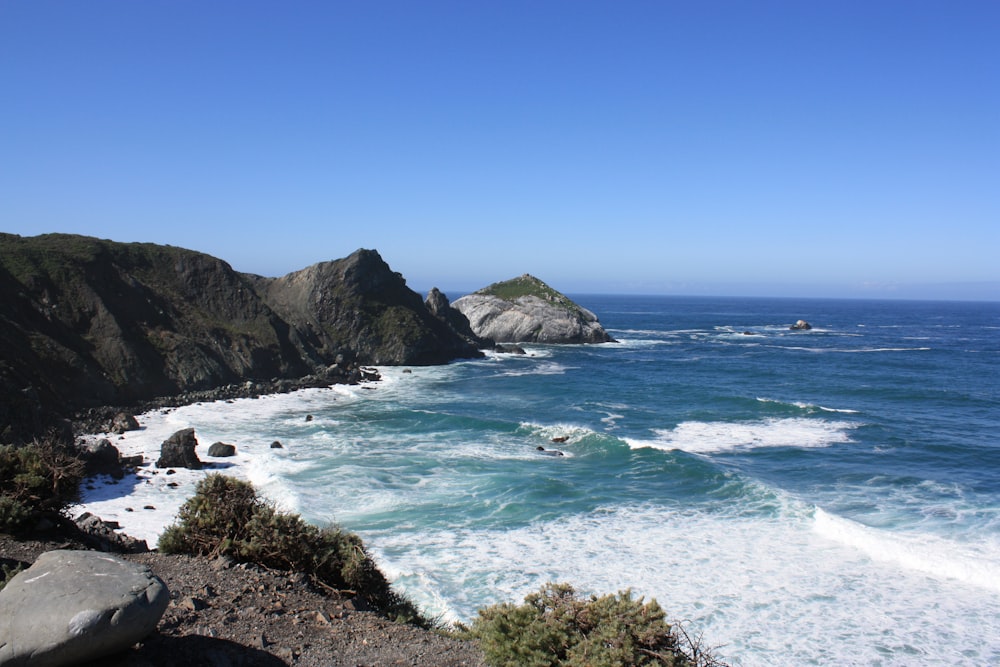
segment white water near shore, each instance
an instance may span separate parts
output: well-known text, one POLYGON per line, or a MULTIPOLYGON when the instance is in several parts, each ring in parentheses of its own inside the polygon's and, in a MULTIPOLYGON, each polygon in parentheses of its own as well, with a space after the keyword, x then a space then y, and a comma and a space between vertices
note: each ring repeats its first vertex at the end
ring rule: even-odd
POLYGON ((619 297, 594 308, 622 343, 603 346, 529 346, 529 356, 501 355, 432 368, 385 369, 380 383, 191 406, 139 416, 144 430, 110 438, 126 455, 141 452, 155 462, 161 442, 179 428, 195 427, 200 457, 218 467, 169 475, 147 463, 136 478, 91 484, 80 507, 112 520, 152 544, 202 477, 212 470, 251 480, 265 497, 317 524, 337 522, 360 535, 390 579, 431 615, 467 621, 485 604, 517 601, 547 581, 569 581, 588 594, 626 589, 661 602, 672 620, 684 619, 733 665, 1000 665, 1000 533, 995 436, 1000 373, 992 319, 980 306, 810 303, 810 318, 825 324, 802 336, 774 323, 792 321, 786 301, 633 300, 619 297), (237 458, 210 460, 206 448, 217 440, 237 445, 237 458), (966 323, 960 328, 936 329, 937 320, 966 323), (926 339, 926 350, 909 347, 910 339, 926 339))

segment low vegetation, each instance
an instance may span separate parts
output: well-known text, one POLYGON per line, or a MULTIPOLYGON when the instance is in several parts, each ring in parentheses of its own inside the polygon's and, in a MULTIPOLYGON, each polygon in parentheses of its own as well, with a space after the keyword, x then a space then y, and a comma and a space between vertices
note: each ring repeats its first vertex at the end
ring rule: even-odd
POLYGON ((516 278, 492 284, 476 292, 477 294, 490 295, 506 300, 512 301, 525 296, 533 296, 567 308, 574 308, 575 304, 564 295, 537 278, 528 274, 516 278))
POLYGON ((664 612, 655 600, 634 599, 630 590, 613 595, 582 597, 570 585, 550 583, 526 597, 523 605, 504 603, 482 609, 471 627, 464 629, 464 634, 479 641, 489 664, 495 667, 616 667, 643 666, 672 667, 721 667, 722 663, 701 647, 699 639, 692 639, 683 629, 666 623, 664 612))
POLYGON ((0 445, 0 532, 17 535, 28 531, 44 517, 58 515, 78 497, 79 485, 84 473, 84 466, 78 458, 64 447, 47 440, 37 441, 22 446, 0 445))
POLYGON ((335 527, 321 529, 305 522, 299 515, 279 511, 258 496, 250 483, 213 473, 198 483, 195 494, 180 509, 177 523, 167 528, 157 545, 162 552, 217 556, 226 555, 238 561, 255 563, 271 568, 305 573, 322 586, 359 596, 375 609, 390 618, 427 627, 433 624, 421 615, 414 604, 391 589, 387 580, 367 553, 359 537, 335 527))

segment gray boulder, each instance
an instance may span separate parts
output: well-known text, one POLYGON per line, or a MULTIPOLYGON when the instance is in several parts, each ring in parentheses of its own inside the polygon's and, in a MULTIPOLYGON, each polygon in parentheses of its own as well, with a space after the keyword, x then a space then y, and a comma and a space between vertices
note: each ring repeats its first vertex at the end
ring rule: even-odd
POLYGON ((221 442, 214 442, 209 448, 208 455, 212 457, 233 457, 236 453, 236 448, 234 445, 221 442))
POLYGON ((601 343, 613 340, 600 324, 595 314, 581 307, 562 294, 531 275, 525 274, 517 278, 492 285, 455 301, 452 306, 466 316, 476 336, 493 340, 499 343, 601 343))
POLYGON ((43 553, 32 566, 16 575, 0 593, 0 663, 6 667, 25 665, 48 667, 81 663, 126 650, 154 630, 169 602, 169 593, 163 582, 144 566, 127 562, 101 552, 57 550, 43 553))
POLYGON ((201 469, 203 463, 198 459, 195 449, 198 443, 195 437, 195 432, 193 428, 186 428, 176 432, 161 444, 160 457, 155 465, 160 468, 179 467, 194 469, 201 469))

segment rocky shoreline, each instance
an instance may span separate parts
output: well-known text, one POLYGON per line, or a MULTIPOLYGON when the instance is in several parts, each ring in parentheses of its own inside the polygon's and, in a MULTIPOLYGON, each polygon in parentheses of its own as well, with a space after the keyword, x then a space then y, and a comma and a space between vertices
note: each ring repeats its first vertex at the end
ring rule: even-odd
MULTIPOLYGON (((389 621, 367 608, 347 593, 330 590, 300 573, 274 571, 251 564, 236 564, 229 559, 161 554, 117 529, 115 524, 85 513, 74 522, 67 519, 48 526, 23 541, 0 534, 0 564, 9 571, 30 566, 42 552, 58 549, 85 549, 116 553, 116 557, 148 566, 166 585, 171 594, 169 604, 154 633, 128 651, 100 661, 101 665, 123 667, 191 665, 234 666, 373 666, 389 665, 478 667, 484 664, 482 653, 476 644, 451 637, 441 632, 389 621)), ((251 381, 145 401, 128 409, 112 406, 88 409, 75 416, 71 426, 76 435, 115 431, 115 421, 132 415, 204 402, 250 398, 342 384, 355 385, 379 381, 381 375, 372 367, 334 364, 323 371, 294 380, 251 381)))

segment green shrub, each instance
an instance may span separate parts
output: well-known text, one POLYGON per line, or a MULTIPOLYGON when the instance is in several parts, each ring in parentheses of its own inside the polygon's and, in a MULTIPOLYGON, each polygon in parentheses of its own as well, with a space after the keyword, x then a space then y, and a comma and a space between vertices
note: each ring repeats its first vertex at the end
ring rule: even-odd
POLYGON ((270 568, 303 572, 324 586, 358 595, 374 608, 393 619, 425 626, 431 625, 410 601, 393 591, 382 573, 367 553, 360 537, 335 527, 321 529, 307 523, 299 515, 279 511, 258 497, 252 485, 244 481, 213 473, 198 483, 194 496, 186 501, 178 513, 178 522, 166 529, 157 546, 163 553, 184 553, 206 555, 227 555, 239 561, 256 563, 270 568))
POLYGON ((20 572, 24 570, 24 566, 19 563, 10 564, 4 563, 0 565, 0 590, 3 590, 9 581, 20 572))
POLYGON ((627 667, 631 666, 702 667, 722 664, 665 621, 665 613, 655 600, 633 599, 630 590, 600 597, 581 598, 570 585, 550 583, 526 597, 523 605, 501 604, 482 609, 466 635, 479 641, 489 665, 496 667, 627 667))
POLYGON ((82 463, 70 450, 48 441, 36 441, 24 446, 0 445, 0 532, 15 533, 23 532, 40 516, 61 512, 78 497, 79 485, 85 471, 82 463))

